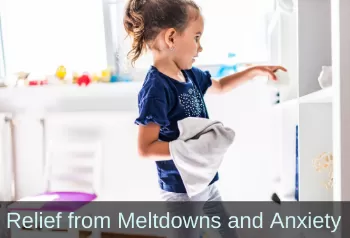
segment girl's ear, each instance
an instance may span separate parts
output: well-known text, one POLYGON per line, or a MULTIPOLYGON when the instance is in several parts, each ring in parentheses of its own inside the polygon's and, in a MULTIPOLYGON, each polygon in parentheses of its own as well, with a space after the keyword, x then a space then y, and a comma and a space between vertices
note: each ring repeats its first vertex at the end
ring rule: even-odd
POLYGON ((173 49, 175 45, 175 40, 177 32, 176 31, 174 28, 172 28, 168 29, 165 33, 165 41, 169 49, 173 49))

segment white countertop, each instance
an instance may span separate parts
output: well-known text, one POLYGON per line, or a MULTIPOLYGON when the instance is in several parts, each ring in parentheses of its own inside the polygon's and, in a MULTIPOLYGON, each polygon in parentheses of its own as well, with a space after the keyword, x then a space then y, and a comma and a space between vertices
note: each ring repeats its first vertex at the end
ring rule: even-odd
POLYGON ((86 87, 81 87, 77 85, 56 85, 4 88, 0 88, 0 112, 10 112, 14 113, 41 110, 52 112, 89 111, 128 111, 137 109, 137 96, 143 82, 141 80, 136 82, 128 82, 108 83, 92 84, 86 87))

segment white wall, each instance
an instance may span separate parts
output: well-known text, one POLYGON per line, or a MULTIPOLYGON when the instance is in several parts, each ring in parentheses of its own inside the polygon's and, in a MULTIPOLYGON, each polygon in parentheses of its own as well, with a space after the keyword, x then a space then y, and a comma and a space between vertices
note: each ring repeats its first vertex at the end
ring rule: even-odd
POLYGON ((278 140, 276 143, 276 136, 271 128, 275 127, 278 120, 271 111, 271 101, 274 97, 271 93, 271 88, 265 87, 263 82, 256 78, 256 82, 249 83, 239 88, 224 96, 207 96, 206 99, 211 118, 220 120, 233 129, 236 133, 235 141, 226 156, 220 171, 221 176, 220 185, 222 189, 222 193, 225 200, 244 201, 261 201, 270 200, 272 193, 277 191, 278 187, 273 183, 273 179, 279 175, 280 162, 275 158, 279 158, 277 154, 279 145, 278 140))

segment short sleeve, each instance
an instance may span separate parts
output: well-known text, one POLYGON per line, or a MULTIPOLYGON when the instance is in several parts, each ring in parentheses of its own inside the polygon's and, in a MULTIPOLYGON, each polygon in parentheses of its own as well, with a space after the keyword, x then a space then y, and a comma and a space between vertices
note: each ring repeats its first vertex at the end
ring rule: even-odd
POLYGON ((166 89, 159 85, 156 87, 154 83, 150 82, 149 84, 144 85, 143 89, 139 92, 139 101, 138 105, 139 111, 139 115, 136 119, 134 124, 141 125, 146 125, 150 123, 155 123, 161 126, 168 126, 170 123, 168 119, 168 105, 166 95, 166 89))
POLYGON ((211 75, 209 71, 203 71, 200 69, 195 67, 194 66, 192 70, 193 72, 195 77, 198 84, 203 95, 207 92, 208 88, 212 85, 212 80, 211 75))
POLYGON ((139 115, 135 122, 138 125, 146 125, 150 123, 155 123, 161 126, 167 126, 170 124, 167 115, 167 106, 166 102, 159 98, 152 97, 148 97, 148 98, 143 99, 141 103, 139 103, 139 115))
POLYGON ((202 70, 202 79, 200 83, 200 86, 203 94, 205 94, 207 90, 212 84, 212 80, 211 75, 209 71, 205 71, 203 72, 202 70))

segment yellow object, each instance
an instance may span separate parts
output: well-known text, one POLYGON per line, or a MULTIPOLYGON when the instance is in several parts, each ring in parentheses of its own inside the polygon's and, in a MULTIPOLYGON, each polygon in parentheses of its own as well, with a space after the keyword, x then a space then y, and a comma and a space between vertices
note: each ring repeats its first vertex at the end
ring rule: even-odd
POLYGON ((111 71, 110 69, 106 69, 102 71, 101 74, 101 82, 110 82, 111 75, 111 71))
POLYGON ((100 78, 97 74, 93 74, 92 76, 92 80, 93 82, 97 82, 101 79, 100 78))
POLYGON ((63 79, 65 78, 66 74, 66 68, 63 66, 59 66, 56 71, 56 77, 62 80, 63 79))
POLYGON ((329 189, 333 187, 333 157, 332 153, 329 153, 323 152, 313 160, 313 164, 316 171, 319 172, 323 170, 321 169, 328 169, 328 180, 325 184, 326 189, 329 189))
POLYGON ((112 72, 108 69, 106 69, 102 71, 101 74, 102 77, 110 77, 111 73, 112 72))
POLYGON ((29 75, 29 73, 21 71, 22 72, 18 72, 17 75, 18 79, 27 79, 29 75))
POLYGON ((79 77, 79 74, 77 73, 73 73, 73 81, 72 79, 74 85, 75 84, 76 84, 79 77))

